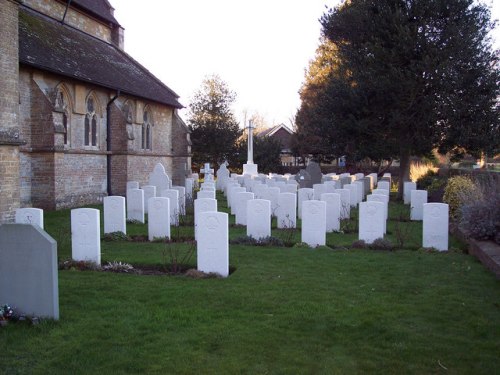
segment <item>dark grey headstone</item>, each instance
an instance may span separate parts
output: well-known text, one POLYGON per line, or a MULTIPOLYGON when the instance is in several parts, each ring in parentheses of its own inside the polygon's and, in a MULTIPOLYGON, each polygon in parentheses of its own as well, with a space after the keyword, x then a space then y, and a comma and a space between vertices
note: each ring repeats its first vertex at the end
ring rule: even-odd
POLYGON ((299 184, 299 188, 312 188, 313 184, 312 183, 310 174, 306 171, 306 170, 302 169, 296 174, 295 179, 299 184))
POLYGON ((340 180, 341 187, 344 188, 345 185, 351 184, 352 180, 351 177, 341 177, 340 180))
POLYGON ((364 182, 364 196, 370 194, 371 188, 370 190, 371 179, 369 177, 365 177, 361 180, 364 182))
POLYGON ((316 184, 320 184, 322 181, 322 174, 321 169, 318 163, 312 161, 307 165, 306 170, 309 174, 311 178, 311 182, 313 185, 316 184))
POLYGON ((57 242, 39 227, 28 224, 5 224, 0 226, 0 303, 8 303, 15 308, 22 314, 59 320, 58 274, 57 261, 57 242))

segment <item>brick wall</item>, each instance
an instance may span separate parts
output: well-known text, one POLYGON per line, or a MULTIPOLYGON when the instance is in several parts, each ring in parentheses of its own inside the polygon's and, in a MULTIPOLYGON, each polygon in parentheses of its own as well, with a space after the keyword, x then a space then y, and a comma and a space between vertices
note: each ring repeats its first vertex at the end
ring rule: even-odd
POLYGON ((19 145, 21 141, 19 126, 19 97, 18 74, 19 70, 18 55, 18 6, 16 2, 8 0, 0 0, 0 30, 2 35, 0 39, 0 85, 1 89, 0 102, 0 223, 12 221, 16 210, 20 204, 19 163, 19 145))

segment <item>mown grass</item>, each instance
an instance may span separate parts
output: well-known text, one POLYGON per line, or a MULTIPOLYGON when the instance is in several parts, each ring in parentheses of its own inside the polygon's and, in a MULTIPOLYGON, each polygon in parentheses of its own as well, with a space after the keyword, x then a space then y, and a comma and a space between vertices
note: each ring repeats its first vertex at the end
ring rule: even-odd
MULTIPOLYGON (((465 374, 498 374, 498 356, 500 352, 500 283, 472 257, 460 251, 461 243, 453 242, 454 250, 446 253, 436 253, 419 250, 418 234, 422 225, 405 221, 411 228, 405 247, 392 252, 348 249, 357 234, 328 234, 327 247, 312 249, 301 247, 266 247, 230 245, 230 265, 236 269, 227 279, 192 279, 185 276, 146 276, 87 271, 59 271, 60 313, 59 322, 45 321, 36 326, 17 323, 0 329, 0 374, 87 374, 91 373, 214 374, 423 374, 442 373, 465 374)), ((102 242, 103 260, 117 260, 137 264, 162 264, 165 251, 165 243, 102 242)), ((59 258, 64 259, 70 257, 70 244, 65 233, 69 228, 69 211, 45 213, 46 230, 59 240, 59 258)), ((389 232, 401 207, 392 202, 389 232)), ((140 235, 144 233, 144 225, 129 224, 127 229, 140 235)), ((230 231, 233 238, 243 234, 245 229, 231 226, 230 231)), ((188 251, 189 244, 178 243, 180 251, 188 251)), ((181 228, 184 234, 189 235, 189 228, 181 228)), ((223 202, 219 201, 219 209, 224 210, 223 202)), ((190 262, 195 267, 195 257, 190 262)))

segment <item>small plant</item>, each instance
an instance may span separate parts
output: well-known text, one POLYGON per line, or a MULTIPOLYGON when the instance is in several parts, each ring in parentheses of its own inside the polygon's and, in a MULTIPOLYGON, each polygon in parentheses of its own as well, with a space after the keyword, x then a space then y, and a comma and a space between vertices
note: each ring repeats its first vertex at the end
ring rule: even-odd
POLYGON ((460 209, 463 203, 467 198, 472 196, 477 193, 476 185, 474 183, 469 177, 463 176, 457 176, 449 178, 446 186, 443 198, 443 202, 447 203, 449 207, 450 218, 455 219, 459 219, 460 209))
POLYGON ((134 219, 127 219, 126 222, 128 224, 138 224, 142 225, 143 223, 138 220, 134 219))
POLYGON ((128 241, 129 239, 129 237, 124 233, 120 231, 116 231, 118 232, 105 233, 103 237, 103 240, 108 242, 119 241, 128 241))
POLYGON ((186 265, 191 259, 196 249, 195 241, 188 242, 188 250, 183 250, 180 244, 168 241, 165 241, 165 245, 162 250, 162 257, 163 267, 170 272, 174 274, 178 274, 182 272, 186 265))
POLYGON ((222 278, 220 277, 222 276, 216 273, 206 273, 193 268, 186 271, 185 276, 196 279, 218 278, 222 278))
POLYGON ((59 263, 59 269, 64 270, 72 270, 87 271, 85 270, 97 271, 101 269, 101 267, 96 263, 92 261, 87 261, 79 260, 81 261, 74 260, 70 259, 72 260, 66 260, 59 263))
POLYGON ((2 305, 0 305, 0 321, 7 321, 11 320, 14 316, 14 310, 10 305, 6 304, 2 305))
POLYGON ((363 240, 356 240, 351 244, 351 248, 358 249, 363 249, 367 248, 367 245, 365 241, 363 240))
POLYGON ((241 245, 248 245, 252 246, 256 245, 258 241, 254 238, 250 236, 240 236, 230 240, 230 244, 241 245))
POLYGON ((111 261, 113 262, 109 262, 101 268, 105 271, 109 271, 123 273, 129 273, 134 271, 134 267, 131 265, 127 263, 123 263, 118 261, 111 261))
POLYGON ((375 250, 382 250, 393 251, 395 248, 393 244, 390 240, 382 238, 378 238, 373 241, 369 246, 370 249, 375 250))
POLYGON ((431 173, 435 175, 437 171, 437 168, 432 165, 427 163, 415 162, 410 165, 410 180, 414 182, 416 182, 431 173))

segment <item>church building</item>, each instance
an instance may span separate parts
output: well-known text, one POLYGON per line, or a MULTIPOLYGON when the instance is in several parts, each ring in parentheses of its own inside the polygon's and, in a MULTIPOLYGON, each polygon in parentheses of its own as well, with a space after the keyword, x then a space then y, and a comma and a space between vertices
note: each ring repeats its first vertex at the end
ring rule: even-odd
POLYGON ((182 185, 191 168, 189 131, 177 112, 182 107, 177 94, 164 84, 124 51, 124 30, 112 14, 114 10, 107 0, 0 0, 0 223, 12 221, 16 209, 20 207, 34 207, 48 209, 74 207, 101 202, 105 195, 126 195, 126 181, 133 180, 146 185, 150 173, 158 162, 162 163, 174 184, 182 185))

